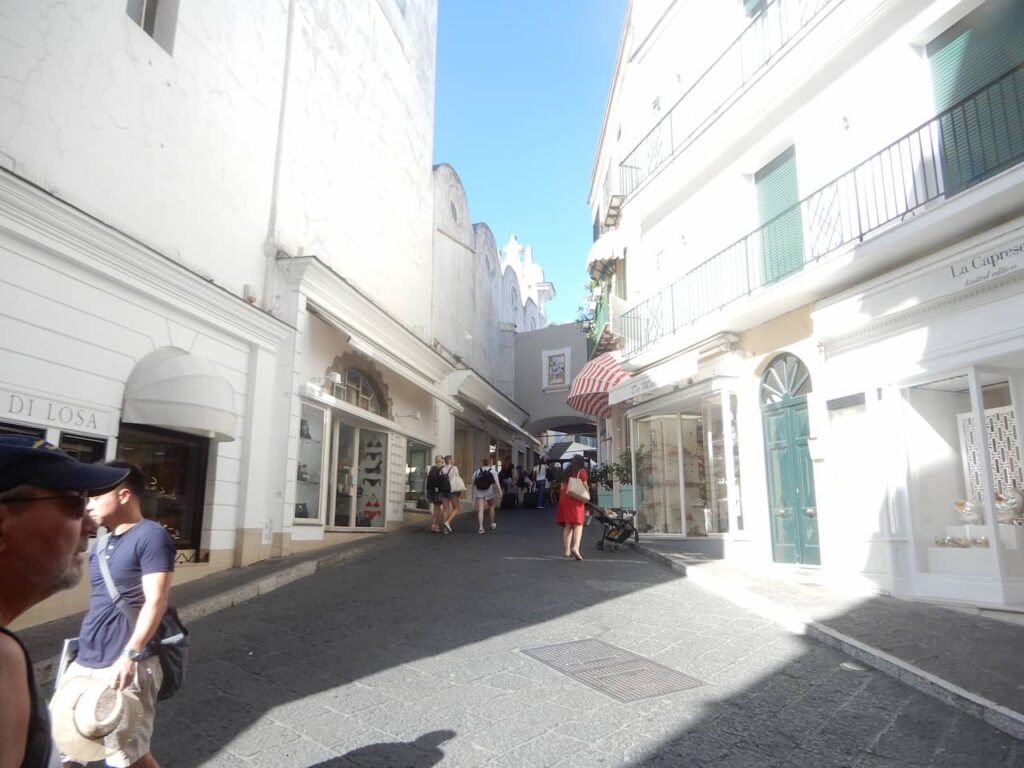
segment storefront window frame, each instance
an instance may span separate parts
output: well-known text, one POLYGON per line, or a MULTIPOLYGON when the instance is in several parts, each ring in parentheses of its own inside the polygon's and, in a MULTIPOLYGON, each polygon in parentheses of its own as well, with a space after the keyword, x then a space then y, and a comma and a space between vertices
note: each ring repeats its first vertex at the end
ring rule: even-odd
POLYGON ((158 437, 170 438, 191 445, 197 452, 192 463, 190 482, 194 484, 193 509, 192 519, 187 540, 183 534, 175 543, 178 550, 192 550, 200 552, 205 515, 206 498, 206 486, 208 478, 209 466, 210 439, 186 433, 146 425, 122 423, 119 428, 117 452, 117 458, 131 461, 132 457, 123 456, 126 431, 158 437))

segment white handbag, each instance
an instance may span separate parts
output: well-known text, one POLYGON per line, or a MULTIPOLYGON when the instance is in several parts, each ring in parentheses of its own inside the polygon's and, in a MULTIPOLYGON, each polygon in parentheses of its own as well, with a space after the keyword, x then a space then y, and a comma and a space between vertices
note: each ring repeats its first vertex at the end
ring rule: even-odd
POLYGON ((569 478, 566 493, 572 498, 578 501, 585 502, 590 502, 590 496, 588 488, 578 476, 569 478))
POLYGON ((461 493, 466 491, 466 485, 456 470, 448 472, 451 493, 461 493))

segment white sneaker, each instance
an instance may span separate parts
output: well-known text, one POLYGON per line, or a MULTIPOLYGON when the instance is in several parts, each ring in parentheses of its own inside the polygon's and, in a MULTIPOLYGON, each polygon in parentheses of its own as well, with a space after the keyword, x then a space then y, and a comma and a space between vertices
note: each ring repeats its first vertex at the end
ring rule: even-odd
POLYGON ((497 526, 495 525, 497 524, 492 522, 490 525, 490 529, 493 530, 495 530, 497 526))

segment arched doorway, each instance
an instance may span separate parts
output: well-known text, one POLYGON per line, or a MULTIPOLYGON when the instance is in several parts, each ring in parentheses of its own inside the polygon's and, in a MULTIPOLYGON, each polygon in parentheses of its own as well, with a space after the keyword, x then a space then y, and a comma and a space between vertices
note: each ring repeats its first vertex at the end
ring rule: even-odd
POLYGON ((784 353, 774 358, 762 376, 760 397, 764 430, 773 555, 775 562, 819 565, 821 561, 812 463, 808 450, 809 428, 806 396, 811 390, 811 377, 802 361, 792 354, 784 353))

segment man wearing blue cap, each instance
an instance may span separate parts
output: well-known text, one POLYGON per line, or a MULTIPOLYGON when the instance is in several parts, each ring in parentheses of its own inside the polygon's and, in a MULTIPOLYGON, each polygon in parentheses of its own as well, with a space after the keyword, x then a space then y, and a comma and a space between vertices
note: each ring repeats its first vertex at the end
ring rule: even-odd
POLYGON ((46 703, 38 691, 27 651, 7 625, 31 607, 59 591, 75 585, 82 576, 82 555, 95 525, 85 513, 90 494, 103 493, 121 483, 127 474, 126 469, 83 464, 42 440, 25 436, 0 436, 0 692, 0 768, 47 768, 60 765, 59 756, 53 746, 46 703))

